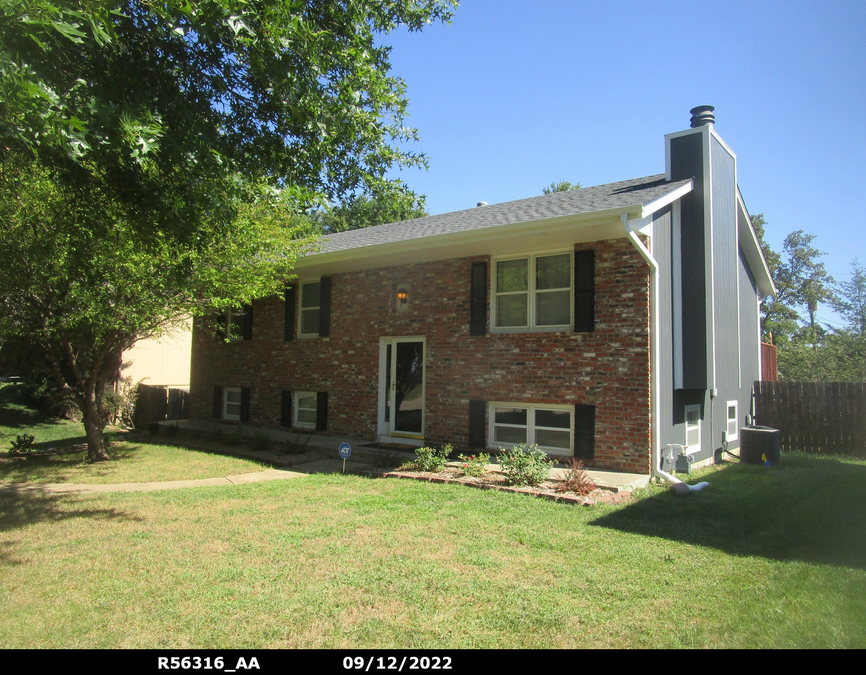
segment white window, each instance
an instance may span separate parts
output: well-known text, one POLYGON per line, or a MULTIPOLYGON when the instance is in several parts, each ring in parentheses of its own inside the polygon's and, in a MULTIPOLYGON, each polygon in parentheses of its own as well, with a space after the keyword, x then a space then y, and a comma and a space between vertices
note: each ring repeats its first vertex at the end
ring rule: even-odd
POLYGON ((241 388, 225 388, 224 395, 223 419, 230 420, 240 420, 241 414, 241 388))
POLYGON ((685 417, 685 427, 686 435, 685 444, 687 454, 691 454, 699 451, 701 446, 701 431, 700 427, 701 405, 690 405, 684 407, 685 417))
POLYGON ((317 415, 317 394, 314 392, 296 392, 295 396, 294 415, 294 426, 309 428, 315 428, 317 415))
POLYGON ((246 317, 246 312, 244 308, 232 308, 225 313, 222 318, 222 322, 221 330, 226 338, 231 341, 242 341, 244 338, 244 332, 246 317))
POLYGON ((730 442, 738 439, 738 401, 735 400, 726 402, 727 412, 726 441, 730 442))
POLYGON ((301 287, 300 336, 318 336, 320 329, 320 313, 321 283, 317 281, 312 283, 304 283, 301 287))
POLYGON ((493 321, 494 331, 567 330, 571 328, 573 309, 572 295, 573 279, 573 252, 560 252, 549 254, 538 254, 516 258, 494 260, 493 289, 493 321))
POLYGON ((573 447, 573 406, 537 405, 501 403, 490 403, 490 432, 489 445, 504 448, 509 448, 522 443, 534 443, 544 450, 552 454, 571 455, 573 447))

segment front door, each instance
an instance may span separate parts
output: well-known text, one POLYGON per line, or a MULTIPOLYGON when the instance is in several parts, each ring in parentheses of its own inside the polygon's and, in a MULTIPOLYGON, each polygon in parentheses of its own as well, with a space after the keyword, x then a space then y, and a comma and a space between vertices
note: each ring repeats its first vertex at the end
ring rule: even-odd
POLYGON ((425 339, 416 337, 406 338, 382 338, 380 357, 381 362, 380 383, 380 428, 382 436, 395 436, 421 439, 424 433, 425 339))

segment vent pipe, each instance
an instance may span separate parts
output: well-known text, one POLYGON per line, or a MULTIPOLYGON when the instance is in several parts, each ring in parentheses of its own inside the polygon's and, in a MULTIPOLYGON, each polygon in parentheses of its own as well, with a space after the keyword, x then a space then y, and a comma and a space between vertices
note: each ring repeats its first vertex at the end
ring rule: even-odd
POLYGON ((691 116, 692 114, 690 128, 695 128, 703 126, 713 126, 715 121, 714 110, 714 106, 708 105, 701 105, 690 110, 691 116))
POLYGON ((479 201, 476 206, 478 207, 487 206, 488 204, 488 202, 484 201, 479 201))

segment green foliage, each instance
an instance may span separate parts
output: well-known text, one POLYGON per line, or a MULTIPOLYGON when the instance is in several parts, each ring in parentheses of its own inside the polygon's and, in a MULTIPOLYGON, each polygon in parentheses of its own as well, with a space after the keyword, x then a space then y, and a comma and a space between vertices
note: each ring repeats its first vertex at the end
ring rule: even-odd
POLYGON ((425 166, 425 157, 402 149, 418 132, 403 125, 407 104, 404 82, 390 75, 389 49, 380 36, 401 26, 417 31, 434 20, 449 20, 455 3, 444 0, 326 0, 306 2, 211 0, 207 3, 126 1, 0 0, 0 269, 0 337, 28 336, 63 394, 72 393, 85 419, 91 460, 107 458, 102 440, 106 408, 99 392, 118 369, 121 353, 141 337, 153 336, 186 316, 203 316, 279 292, 290 277, 296 258, 312 244, 310 222, 300 215, 315 204, 401 184, 386 177, 393 167, 425 166))
POLYGON ((517 486, 536 485, 549 478, 550 469, 554 462, 548 455, 535 444, 518 444, 511 450, 503 451, 498 458, 508 484, 517 486))
POLYGON ((546 195, 558 192, 563 192, 580 189, 582 186, 580 182, 572 183, 566 180, 555 181, 543 189, 543 194, 546 195))
POLYGON ((851 281, 836 283, 827 273, 820 259, 824 254, 811 245, 816 236, 797 231, 786 236, 782 255, 774 252, 764 240, 766 222, 762 213, 751 218, 777 289, 777 296, 764 299, 762 306, 762 334, 765 341, 772 341, 777 348, 779 374, 781 378, 794 381, 866 381, 866 274, 857 260, 853 260, 851 281), (832 305, 847 322, 845 327, 828 329, 816 320, 816 312, 822 303, 832 305))
POLYGON ((17 455, 25 455, 32 452, 35 439, 33 435, 25 433, 21 435, 16 435, 15 440, 11 441, 11 448, 8 454, 17 455))
POLYGON ((465 475, 471 477, 481 477, 486 471, 486 466, 490 459, 490 454, 480 453, 477 455, 459 455, 458 459, 463 463, 462 468, 465 475))
POLYGON ((311 213, 310 218, 315 231, 324 234, 328 234, 417 218, 428 215, 424 206, 424 196, 418 197, 401 184, 384 183, 378 186, 371 195, 357 194, 350 197, 337 206, 322 208, 311 213))
POLYGON ((423 447, 416 450, 416 458, 412 465, 415 470, 419 471, 436 473, 443 469, 448 457, 453 451, 453 447, 449 444, 445 444, 439 448, 431 447, 423 447))
POLYGON ((564 492, 573 492, 579 495, 586 496, 598 487, 589 475, 582 461, 572 458, 566 462, 566 476, 564 481, 557 486, 558 490, 564 492))

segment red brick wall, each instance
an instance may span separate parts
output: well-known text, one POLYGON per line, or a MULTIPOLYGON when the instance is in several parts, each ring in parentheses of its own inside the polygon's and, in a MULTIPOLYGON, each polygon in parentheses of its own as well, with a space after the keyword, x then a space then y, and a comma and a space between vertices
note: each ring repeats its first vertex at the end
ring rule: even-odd
POLYGON ((376 439, 378 408, 379 338, 385 336, 426 336, 426 371, 425 440, 429 443, 452 442, 458 450, 468 446, 468 401, 472 399, 551 404, 591 404, 596 406, 595 467, 649 473, 650 419, 649 283, 648 267, 626 239, 580 244, 575 250, 596 250, 596 331, 592 333, 528 333, 469 336, 471 262, 488 258, 467 258, 333 275, 330 337, 284 341, 284 304, 281 298, 255 301, 252 341, 220 344, 197 324, 193 340, 191 417, 210 418, 214 385, 251 388, 250 419, 253 424, 279 426, 281 390, 329 392, 328 435, 367 440, 376 439), (410 312, 396 314, 394 299, 398 283, 410 284, 410 312))

